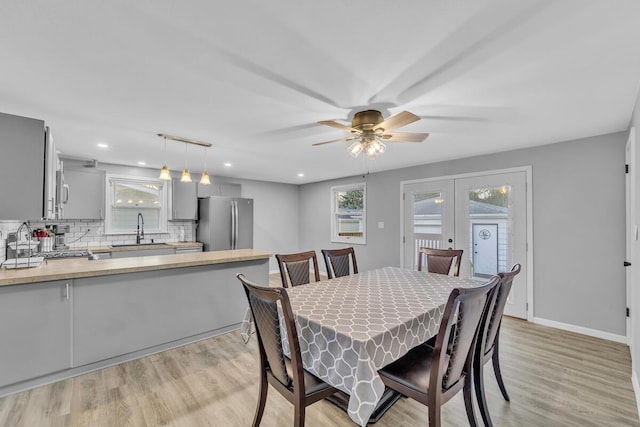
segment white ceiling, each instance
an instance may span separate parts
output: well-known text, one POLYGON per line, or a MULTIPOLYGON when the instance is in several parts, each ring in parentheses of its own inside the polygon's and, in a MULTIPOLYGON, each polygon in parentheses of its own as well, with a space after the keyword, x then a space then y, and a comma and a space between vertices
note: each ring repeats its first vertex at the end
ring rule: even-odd
MULTIPOLYGON (((302 183, 557 142, 627 129, 640 83, 640 2, 636 0, 493 1, 455 0, 248 1, 234 2, 147 0, 126 1, 68 0, 0 2, 0 111, 44 119, 53 130, 55 142, 63 155, 134 165, 140 160, 158 169, 165 160, 162 140, 155 134, 162 132, 211 142, 214 146, 206 152, 209 174, 292 183, 302 183), (388 144, 387 152, 373 162, 348 156, 346 142, 313 147, 313 143, 342 137, 341 131, 317 124, 318 120, 350 120, 356 110, 379 108, 387 116, 407 109, 423 119, 397 131, 429 132, 431 136, 421 144, 388 144), (108 143, 109 149, 98 149, 98 142, 108 143)), ((172 170, 184 168, 185 144, 168 142, 166 161, 172 170)), ((189 146, 189 169, 202 171, 204 149, 189 146)))

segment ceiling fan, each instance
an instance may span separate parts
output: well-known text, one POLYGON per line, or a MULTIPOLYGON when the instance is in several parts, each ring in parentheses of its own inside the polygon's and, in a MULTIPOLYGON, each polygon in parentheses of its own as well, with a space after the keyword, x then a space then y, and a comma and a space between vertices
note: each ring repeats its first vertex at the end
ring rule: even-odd
POLYGON ((337 139, 313 144, 315 146, 345 141, 356 141, 348 147, 349 153, 356 158, 362 151, 371 159, 375 159, 376 156, 383 153, 386 149, 385 142, 414 142, 418 143, 423 141, 430 135, 426 133, 391 132, 396 129, 414 122, 420 120, 420 117, 412 113, 405 111, 401 112, 386 119, 384 119, 381 112, 376 110, 364 110, 356 113, 353 118, 351 126, 346 125, 332 120, 318 122, 318 123, 346 131, 350 132, 352 135, 337 139))

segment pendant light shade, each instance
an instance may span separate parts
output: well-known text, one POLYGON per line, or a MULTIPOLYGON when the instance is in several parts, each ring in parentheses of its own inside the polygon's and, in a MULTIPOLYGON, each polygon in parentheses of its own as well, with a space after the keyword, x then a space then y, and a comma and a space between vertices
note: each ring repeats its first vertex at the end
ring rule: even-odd
POLYGON ((171 175, 167 165, 164 165, 161 170, 159 177, 160 180, 171 180, 171 175))
POLYGON ((185 145, 185 167, 182 173, 182 175, 180 181, 183 182, 192 182, 192 179, 190 173, 188 169, 187 162, 188 146, 186 142, 185 145))
POLYGON ((160 173, 159 178, 161 180, 171 180, 171 175, 169 170, 166 164, 166 137, 164 137, 164 155, 165 161, 160 173))
POLYGON ((203 171, 199 183, 205 185, 210 185, 211 183, 210 178, 207 172, 205 171, 203 171))
POLYGON ((192 179, 189 170, 185 168, 182 173, 182 175, 180 181, 183 182, 192 182, 192 179))
POLYGON ((199 183, 203 185, 210 185, 211 183, 210 178, 207 172, 206 161, 206 157, 207 151, 205 146, 204 151, 204 166, 202 174, 199 183))

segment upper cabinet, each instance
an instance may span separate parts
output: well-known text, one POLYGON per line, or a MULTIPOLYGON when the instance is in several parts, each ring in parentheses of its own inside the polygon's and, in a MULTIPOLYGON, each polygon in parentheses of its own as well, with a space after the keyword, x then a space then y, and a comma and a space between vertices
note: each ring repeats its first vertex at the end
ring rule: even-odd
POLYGON ((197 196, 200 197, 223 196, 226 197, 241 197, 241 184, 227 183, 217 183, 215 182, 209 185, 203 185, 198 183, 197 188, 198 193, 197 196))
POLYGON ((0 146, 2 151, 0 155, 0 192, 2 199, 0 206, 0 220, 39 220, 44 216, 45 160, 45 121, 0 113, 0 146))
POLYGON ((172 204, 169 219, 172 220, 197 220, 197 188, 195 182, 186 183, 182 182, 178 179, 173 179, 172 198, 172 204))
POLYGON ((88 169, 66 169, 64 172, 65 182, 68 186, 68 200, 64 206, 63 215, 63 219, 104 219, 105 207, 105 172, 100 170, 88 169))

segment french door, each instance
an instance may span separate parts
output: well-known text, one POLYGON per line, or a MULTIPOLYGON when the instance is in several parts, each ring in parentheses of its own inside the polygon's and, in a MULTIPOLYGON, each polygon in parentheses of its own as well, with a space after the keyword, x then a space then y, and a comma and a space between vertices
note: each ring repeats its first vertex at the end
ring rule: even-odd
POLYGON ((518 171, 404 184, 403 217, 404 221, 403 262, 406 268, 417 268, 418 247, 449 248, 464 249, 459 276, 483 281, 500 271, 508 271, 516 263, 521 263, 522 271, 515 279, 504 314, 527 319, 527 220, 526 171, 518 171))

